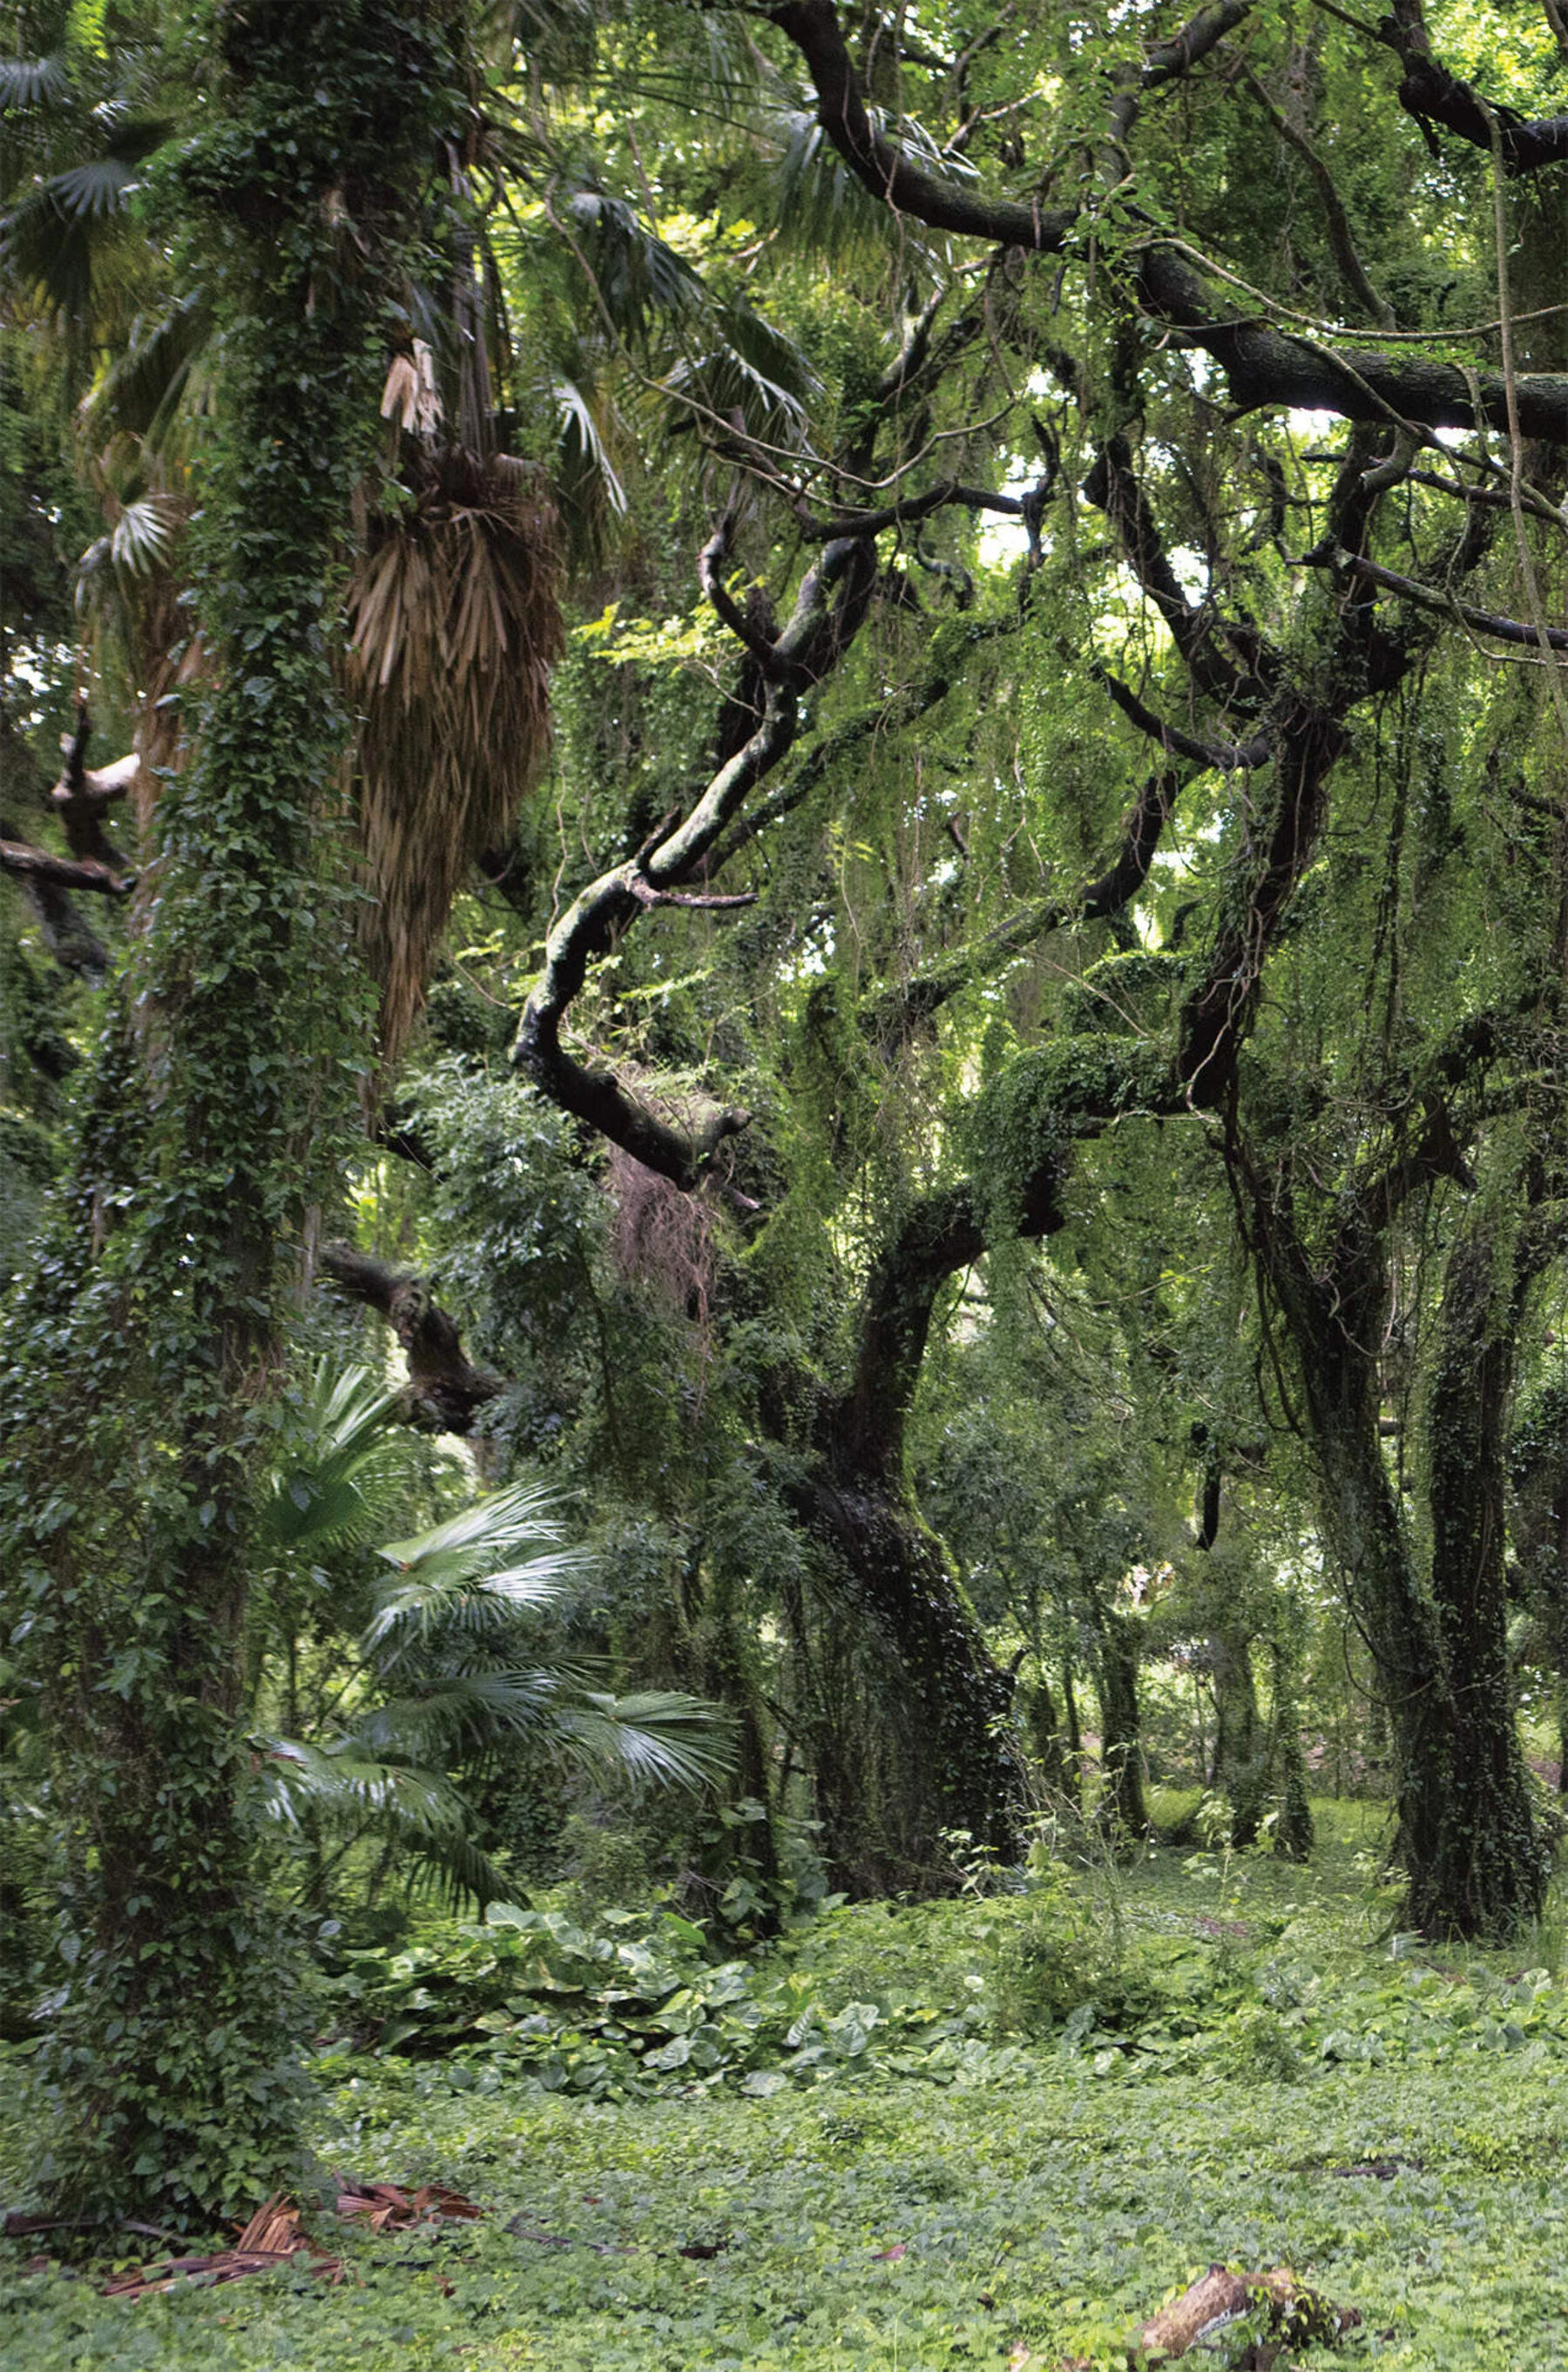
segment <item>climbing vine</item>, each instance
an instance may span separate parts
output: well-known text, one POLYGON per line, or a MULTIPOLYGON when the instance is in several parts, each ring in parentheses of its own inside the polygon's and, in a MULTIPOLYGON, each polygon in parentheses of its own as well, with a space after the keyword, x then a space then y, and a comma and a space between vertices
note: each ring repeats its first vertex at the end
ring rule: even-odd
POLYGON ((248 1758, 236 1727, 252 1481, 273 1429, 289 1297, 351 1102, 356 1052, 343 971, 351 882, 339 818, 349 720, 334 689, 333 621, 352 498, 372 456, 378 388, 403 295, 417 202, 436 140, 458 107, 450 15, 440 3, 203 6, 183 27, 192 73, 211 93, 209 124, 154 167, 155 203, 218 323, 222 396, 195 541, 192 610, 203 654, 180 767, 161 786, 139 945, 110 1009, 73 1180, 13 1344, 16 1458, 7 1488, 32 1655, 49 1703, 66 1841, 59 1942, 64 1980, 46 2065, 60 2099, 55 2187, 98 2210, 152 2201, 215 2209, 263 2190, 294 2157, 292 2018, 287 1942, 260 1901, 248 1758))

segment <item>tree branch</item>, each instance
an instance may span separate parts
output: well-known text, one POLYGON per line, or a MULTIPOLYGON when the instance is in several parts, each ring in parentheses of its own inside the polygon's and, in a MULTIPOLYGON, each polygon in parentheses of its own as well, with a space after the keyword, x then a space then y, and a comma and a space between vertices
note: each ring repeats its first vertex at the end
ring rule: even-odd
MULTIPOLYGON (((95 986, 107 975, 110 960, 109 951, 80 914, 65 887, 30 871, 17 876, 43 942, 52 957, 64 969, 95 986)), ((0 838, 17 847, 33 845, 7 817, 4 808, 13 796, 29 807, 48 806, 47 784, 27 742, 6 714, 0 708, 0 838)))
POLYGON ((505 1389, 503 1380, 491 1370, 474 1366, 463 1353, 458 1323, 434 1301, 428 1281, 412 1272, 397 1270, 343 1241, 324 1245, 319 1258, 322 1273, 345 1296, 375 1309, 390 1325, 407 1358, 410 1380, 405 1398, 407 1421, 423 1430, 468 1435, 472 1429, 478 1412, 505 1389))
POLYGON ((659 902, 704 866, 750 793, 785 757, 799 729, 799 694, 829 670, 865 617, 877 573, 875 547, 857 536, 830 542, 801 581, 790 620, 769 647, 769 677, 762 715, 743 747, 716 773, 684 820, 583 890, 548 935, 543 969, 524 1006, 511 1059, 550 1099, 686 1192, 702 1182, 721 1141, 749 1125, 747 1110, 715 1106, 698 1126, 677 1127, 633 1096, 613 1073, 582 1064, 562 1045, 562 1027, 593 961, 607 953, 638 913, 659 902))
POLYGON ((90 859, 64 858, 25 842, 0 836, 0 870, 18 878, 110 897, 128 896, 134 885, 133 879, 117 875, 109 866, 90 859))
MULTIPOLYGON (((918 167, 872 122, 832 0, 789 0, 762 11, 797 48, 817 92, 820 127, 848 166, 874 195, 931 227, 1042 254, 1061 252, 1079 217, 1077 207, 1049 209, 982 194, 947 183, 918 167)), ((1141 68, 1132 69, 1113 99, 1113 136, 1124 142, 1136 113, 1139 96, 1180 77, 1250 12, 1254 0, 1210 0, 1183 29, 1151 50, 1141 68)))
POLYGON ((1272 737, 1263 731, 1245 744, 1214 744, 1203 741, 1162 719, 1148 708, 1128 686, 1096 661, 1090 670, 1117 705, 1142 732, 1158 742, 1169 754, 1181 756, 1202 768, 1226 773, 1252 770, 1267 762, 1272 751, 1272 737))
POLYGON ((1255 709, 1266 700, 1269 689, 1257 670, 1260 649, 1254 634, 1243 667, 1219 648, 1213 609, 1186 599, 1132 463, 1127 439, 1117 434, 1103 446, 1083 486, 1086 499, 1102 511, 1120 540, 1136 578, 1159 612, 1199 692, 1241 710, 1255 709))
MULTIPOLYGON (((1341 555, 1342 564, 1356 576, 1430 612, 1462 623, 1476 632, 1509 644, 1539 649, 1543 634, 1550 648, 1568 651, 1568 630, 1548 626, 1539 628, 1530 623, 1486 610, 1396 572, 1358 554, 1341 555)), ((1326 559, 1320 563, 1308 554, 1309 564, 1330 564, 1326 559)))
POLYGON ((1434 56, 1420 0, 1394 0, 1392 10, 1379 27, 1380 37, 1399 54, 1404 72, 1397 93, 1401 106, 1420 125, 1432 151, 1438 151, 1432 126, 1438 123, 1471 145, 1492 153, 1495 142, 1505 173, 1516 177, 1530 174, 1568 157, 1568 114, 1528 121, 1503 104, 1484 99, 1472 85, 1448 72, 1434 56))
POLYGON ((938 961, 863 1007, 859 1024, 871 1041, 889 1052, 966 987, 994 973, 1040 938, 1060 928, 1103 919, 1122 910, 1144 886, 1181 784, 1175 770, 1164 770, 1149 776, 1126 820, 1121 845, 1109 868, 1065 899, 1051 899, 1025 909, 985 936, 976 947, 938 961))
MULTIPOLYGON (((1144 250, 1136 279, 1142 308, 1214 359, 1225 374, 1233 401, 1244 412, 1272 405, 1333 412, 1346 418, 1473 429, 1481 424, 1507 431, 1508 407, 1502 373, 1468 373, 1457 366, 1382 353, 1353 354, 1223 309, 1172 245, 1156 240, 1144 250)), ((763 10, 797 48, 818 91, 819 121, 829 140, 874 195, 925 225, 1042 254, 1063 252, 1079 218, 1075 208, 1051 211, 955 191, 918 169, 871 125, 831 0, 792 0, 763 10)), ((1568 376, 1541 374, 1516 380, 1520 434, 1543 442, 1568 444, 1568 376)), ((1549 127, 1515 127, 1515 154, 1522 154, 1519 135, 1537 130, 1556 154, 1556 118, 1549 127)), ((1224 11, 1204 10, 1200 17, 1211 26, 1224 11)), ((1161 48, 1178 53, 1183 35, 1161 48)))
POLYGON ((1396 327, 1394 310, 1373 286, 1356 249, 1349 218, 1328 168, 1315 147, 1275 104, 1249 67, 1242 72, 1241 82, 1268 117, 1278 136, 1299 155, 1316 188, 1325 218, 1330 248, 1348 292, 1370 319, 1387 331, 1396 327))
POLYGON ((789 0, 764 12, 799 51, 817 93, 819 119, 825 135, 851 169, 875 196, 935 228, 1042 253, 1059 252, 1078 216, 1076 207, 1053 209, 988 197, 941 180, 915 166, 871 122, 832 0, 789 0))
MULTIPOLYGON (((1224 371, 1232 401, 1242 413, 1274 406, 1328 411, 1349 420, 1466 429, 1509 427, 1506 386, 1501 372, 1469 370, 1431 359, 1374 351, 1348 353, 1218 306, 1202 279, 1172 245, 1159 242, 1145 250, 1137 277, 1140 300, 1148 312, 1183 333, 1184 342, 1208 354, 1224 371)), ((1553 444, 1568 443, 1568 375, 1523 375, 1515 381, 1522 435, 1553 444)))
POLYGON ((126 796, 140 770, 140 761, 134 752, 99 770, 86 766, 86 751, 93 729, 87 703, 78 703, 74 731, 62 741, 64 766, 49 797, 61 823, 74 857, 118 872, 125 871, 128 860, 110 843, 104 828, 104 810, 126 796))

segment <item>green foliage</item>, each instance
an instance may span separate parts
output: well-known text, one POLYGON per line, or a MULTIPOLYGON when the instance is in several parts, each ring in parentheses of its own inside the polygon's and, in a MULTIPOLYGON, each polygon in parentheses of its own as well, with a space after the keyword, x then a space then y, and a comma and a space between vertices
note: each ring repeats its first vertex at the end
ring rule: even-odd
MULTIPOLYGON (((345 1832, 350 1843, 375 1833, 404 1852, 421 1876, 482 1907, 507 1891, 507 1882, 475 1841, 475 1814, 452 1773, 472 1785, 518 1759, 551 1760, 605 1783, 698 1786, 722 1773, 726 1757, 723 1717, 696 1699, 668 1692, 611 1692, 582 1664, 539 1653, 538 1621, 594 1571, 583 1548, 565 1545, 558 1493, 525 1481, 481 1497, 444 1521, 377 1550, 392 1575, 358 1597, 366 1619, 352 1646, 326 1608, 318 1610, 317 1634, 329 1647, 325 1693, 331 1707, 311 1738, 254 1734, 262 1814, 318 1841, 323 1822, 345 1832)), ((298 1720, 298 1568, 309 1557, 360 1546, 399 1453, 389 1435, 398 1399, 360 1368, 338 1372, 325 1360, 317 1368, 298 1451, 274 1474, 262 1538, 281 1564, 272 1593, 258 1593, 273 1634, 258 1642, 257 1706, 298 1720), (280 1690, 279 1647, 287 1648, 287 1692, 280 1690)), ((319 1864, 305 1890, 319 1897, 323 1872, 319 1864)))
POLYGON ((250 1762, 236 1720, 255 1477, 273 1432, 270 1401, 306 1207, 330 1194, 354 1048, 354 1006, 344 993, 345 864, 331 809, 348 721, 333 692, 331 596, 354 490, 370 457, 389 297, 368 258, 395 259, 436 135, 455 104, 440 13, 363 6, 324 12, 285 1, 257 21, 214 10, 190 24, 191 64, 212 87, 203 127, 147 174, 188 272, 207 285, 226 352, 226 380, 192 557, 194 606, 212 666, 186 717, 192 756, 158 802, 158 890, 132 983, 121 985, 85 1096, 75 1170, 10 1339, 6 1568, 45 1686, 72 1875, 59 1939, 64 1976, 49 2045, 61 2116, 52 2166, 57 2186, 102 2208, 122 2201, 213 2204, 248 2196, 295 2158, 297 2091, 288 1929, 258 1890, 257 1848, 240 1810, 250 1762))
MULTIPOLYGON (((1567 2042, 1562 1987, 1480 1955, 1455 1965, 1371 1942, 1349 1818, 1319 1805, 1330 1850, 1319 1878, 1252 1861, 1236 1879, 1158 1855, 1123 1879, 1129 1933, 1224 1982, 1237 2006, 1212 2000, 1174 2053, 1091 2035, 990 2058, 998 2076, 938 2084, 891 2072, 874 2025, 862 2051, 819 2061, 816 2078, 749 2093, 683 2065, 645 2076, 642 2097, 599 2098, 517 2078, 510 2038, 448 2059, 322 2054, 310 2134, 323 2161, 366 2178, 449 2182, 486 2208, 482 2224, 375 2237, 312 2210, 311 2226, 351 2263, 341 2288, 283 2273, 220 2289, 192 2285, 127 2306, 66 2272, 20 2273, 41 2250, 86 2269, 82 2243, 64 2235, 1 2243, 0 2364, 248 2372, 260 2362, 384 2372, 460 2350, 481 2371, 653 2372, 653 2366, 758 2365, 767 2372, 882 2372, 893 2358, 914 2372, 1076 2353, 1110 2368, 1127 2331, 1210 2262, 1290 2264, 1363 2315, 1378 2361, 1403 2372, 1506 2372, 1555 2361, 1562 2313, 1560 2080, 1567 2042)), ((535 1971, 529 2002, 568 2008, 653 1958, 705 1990, 692 2033, 748 2009, 748 1996, 668 1919, 591 1931, 546 1919, 429 1940, 456 2000, 535 1971)), ((782 1966, 810 1977, 829 2018, 877 1997, 898 1967, 937 1997, 983 1968, 993 1902, 844 1910, 803 1935, 782 1966)), ((14 2058, 0 2073, 13 2089, 0 2181, 23 2197, 38 2127, 14 2058)), ((1170 2028, 1191 2014, 1191 1976, 1173 1971, 1166 2006, 1170 2028)), ((1315 2366, 1358 2360, 1354 2350, 1303 2354, 1315 2366)))

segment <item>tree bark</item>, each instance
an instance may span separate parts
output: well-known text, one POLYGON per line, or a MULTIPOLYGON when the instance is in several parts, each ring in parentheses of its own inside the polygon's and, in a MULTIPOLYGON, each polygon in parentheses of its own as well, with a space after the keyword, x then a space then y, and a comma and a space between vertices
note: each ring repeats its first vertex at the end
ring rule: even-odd
POLYGON ((410 1380, 404 1406, 408 1421, 424 1430, 469 1435, 479 1412, 504 1389, 502 1379, 491 1370, 474 1366, 465 1355, 456 1320, 436 1302, 427 1281, 413 1272, 398 1270, 341 1241, 324 1245, 319 1261, 323 1274, 344 1294, 376 1309, 389 1323, 406 1356, 410 1380))
POLYGON ((1539 1915, 1544 1897, 1547 1858, 1536 1828, 1516 1723, 1514 1685, 1506 1642, 1505 1445, 1523 1278, 1512 1251, 1486 1212, 1464 1227, 1450 1253, 1444 1282, 1438 1360, 1427 1407, 1427 1482, 1433 1532, 1432 1591, 1446 1683, 1441 1756, 1424 1769, 1423 1834, 1430 1842, 1411 1876, 1413 1924, 1468 1934, 1504 1933, 1539 1915))
MULTIPOLYGON (((967 1830, 975 1842, 1009 1859, 1016 1852, 1022 1799, 1021 1773, 1010 1739, 1012 1684, 996 1667, 937 1541, 925 1528, 900 1483, 830 1469, 818 1471, 795 1504, 840 1567, 856 1600, 889 1644, 907 1697, 900 1712, 913 1762, 901 1776, 894 1770, 889 1794, 899 1799, 887 1845, 889 1889, 934 1881, 949 1860, 939 1835, 943 1828, 967 1830)), ((842 1808, 832 1804, 832 1779, 818 1773, 819 1803, 830 1833, 848 1833, 858 1826, 859 1792, 850 1773, 842 1808)), ((861 1847, 861 1889, 875 1859, 861 1847)))
POLYGON ((1216 1722, 1209 1777, 1210 1787, 1227 1796, 1231 1809, 1231 1843, 1244 1850, 1257 1841, 1262 1820, 1269 1778, 1269 1741, 1260 1710, 1252 1665, 1252 1639, 1245 1630, 1225 1624, 1214 1632, 1210 1640, 1211 1668, 1216 1706, 1216 1722))
POLYGON ((1545 1870, 1532 1823, 1503 1644, 1502 1534, 1490 1529, 1502 1482, 1463 1471, 1467 1459, 1490 1466, 1499 1416, 1477 1402, 1504 1388, 1505 1377, 1473 1272, 1474 1251, 1457 1248, 1445 1296, 1439 1392, 1446 1446, 1429 1477, 1438 1554, 1431 1582, 1423 1579, 1382 1452, 1378 1349, 1385 1338, 1391 1285, 1380 1230, 1359 1207, 1342 1223, 1322 1276, 1314 1273, 1283 1207, 1262 1213, 1256 1235, 1297 1352, 1319 1480, 1322 1523, 1376 1669, 1392 1739, 1400 1859, 1408 1883, 1404 1917, 1422 1932, 1481 1939, 1505 1936, 1539 1912, 1545 1870))
POLYGON ((1151 1828, 1144 1798, 1138 1687, 1140 1646, 1138 1625, 1132 1617, 1106 1609, 1097 1616, 1097 1685, 1100 1702, 1102 1732, 1100 1755, 1102 1785, 1097 1815, 1109 1832, 1117 1838, 1143 1838, 1151 1828))
MULTIPOLYGON (((322 878, 350 719, 335 697, 328 618, 354 494, 373 445, 385 291, 450 91, 441 29, 419 8, 272 0, 204 17, 209 110, 171 172, 212 295, 226 364, 204 471, 194 591, 214 670, 198 695, 191 762, 157 805, 159 877, 133 982, 119 983, 85 1099, 74 1180, 17 1322, 17 1359, 3 1361, 10 1459, 0 1482, 17 1528, 0 1563, 34 1608, 54 1757, 54 1801, 69 1865, 60 1929, 65 1980, 46 2044, 55 2112, 48 2180, 103 2215, 134 2204, 210 2216, 261 2195, 298 2168, 296 2025, 291 1940, 261 1887, 252 1762, 240 1725, 257 1476, 277 1436, 269 1421, 308 1206, 330 1189, 351 1048, 325 1017, 344 1003, 329 918, 345 885, 322 878)), ((87 775, 82 717, 58 804, 77 856, 103 859, 101 808, 124 787, 120 769, 87 775)))

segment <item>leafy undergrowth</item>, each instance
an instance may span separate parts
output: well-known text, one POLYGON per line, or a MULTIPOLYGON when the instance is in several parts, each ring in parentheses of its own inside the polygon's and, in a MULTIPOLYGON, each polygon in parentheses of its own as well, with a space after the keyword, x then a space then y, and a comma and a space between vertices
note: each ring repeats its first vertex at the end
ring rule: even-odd
MULTIPOLYGON (((514 1926, 499 1965, 509 1986, 544 1968, 547 1983, 490 2011, 471 2005, 498 1992, 484 1936, 445 1939, 462 1973, 428 1984, 436 1961, 359 1982, 359 2015, 416 2019, 401 2038, 427 2054, 322 2052, 318 2145, 326 2162, 358 2178, 449 2184, 487 2209, 483 2223, 378 2237, 318 2218, 350 2278, 330 2292, 301 2272, 124 2301, 59 2272, 23 2273, 36 2239, 6 2247, 0 2283, 0 2366, 216 2372, 297 2364, 319 2372, 551 2366, 555 2372, 668 2372, 744 2365, 763 2372, 903 2372, 1080 2355, 1109 2366, 1127 2327, 1209 2261, 1291 2264, 1365 2320, 1346 2347, 1307 2363, 1521 2372, 1568 2363, 1568 2002, 1551 1933, 1509 1956, 1434 1954, 1388 1932, 1372 1844, 1342 1812, 1315 1870, 1160 1854, 1115 1878, 1106 1872, 1015 1897, 833 1912, 760 1964, 714 1970, 690 1934, 610 1926, 598 1937, 514 1926), (563 2068, 576 2048, 601 2055, 582 2083, 563 2068), (440 2018, 468 2038, 434 2056, 440 2018), (653 1956, 653 1971, 618 1957, 626 1942, 653 1956)), ((5 2191, 21 2201, 27 2118, 12 2125, 5 2191)))

